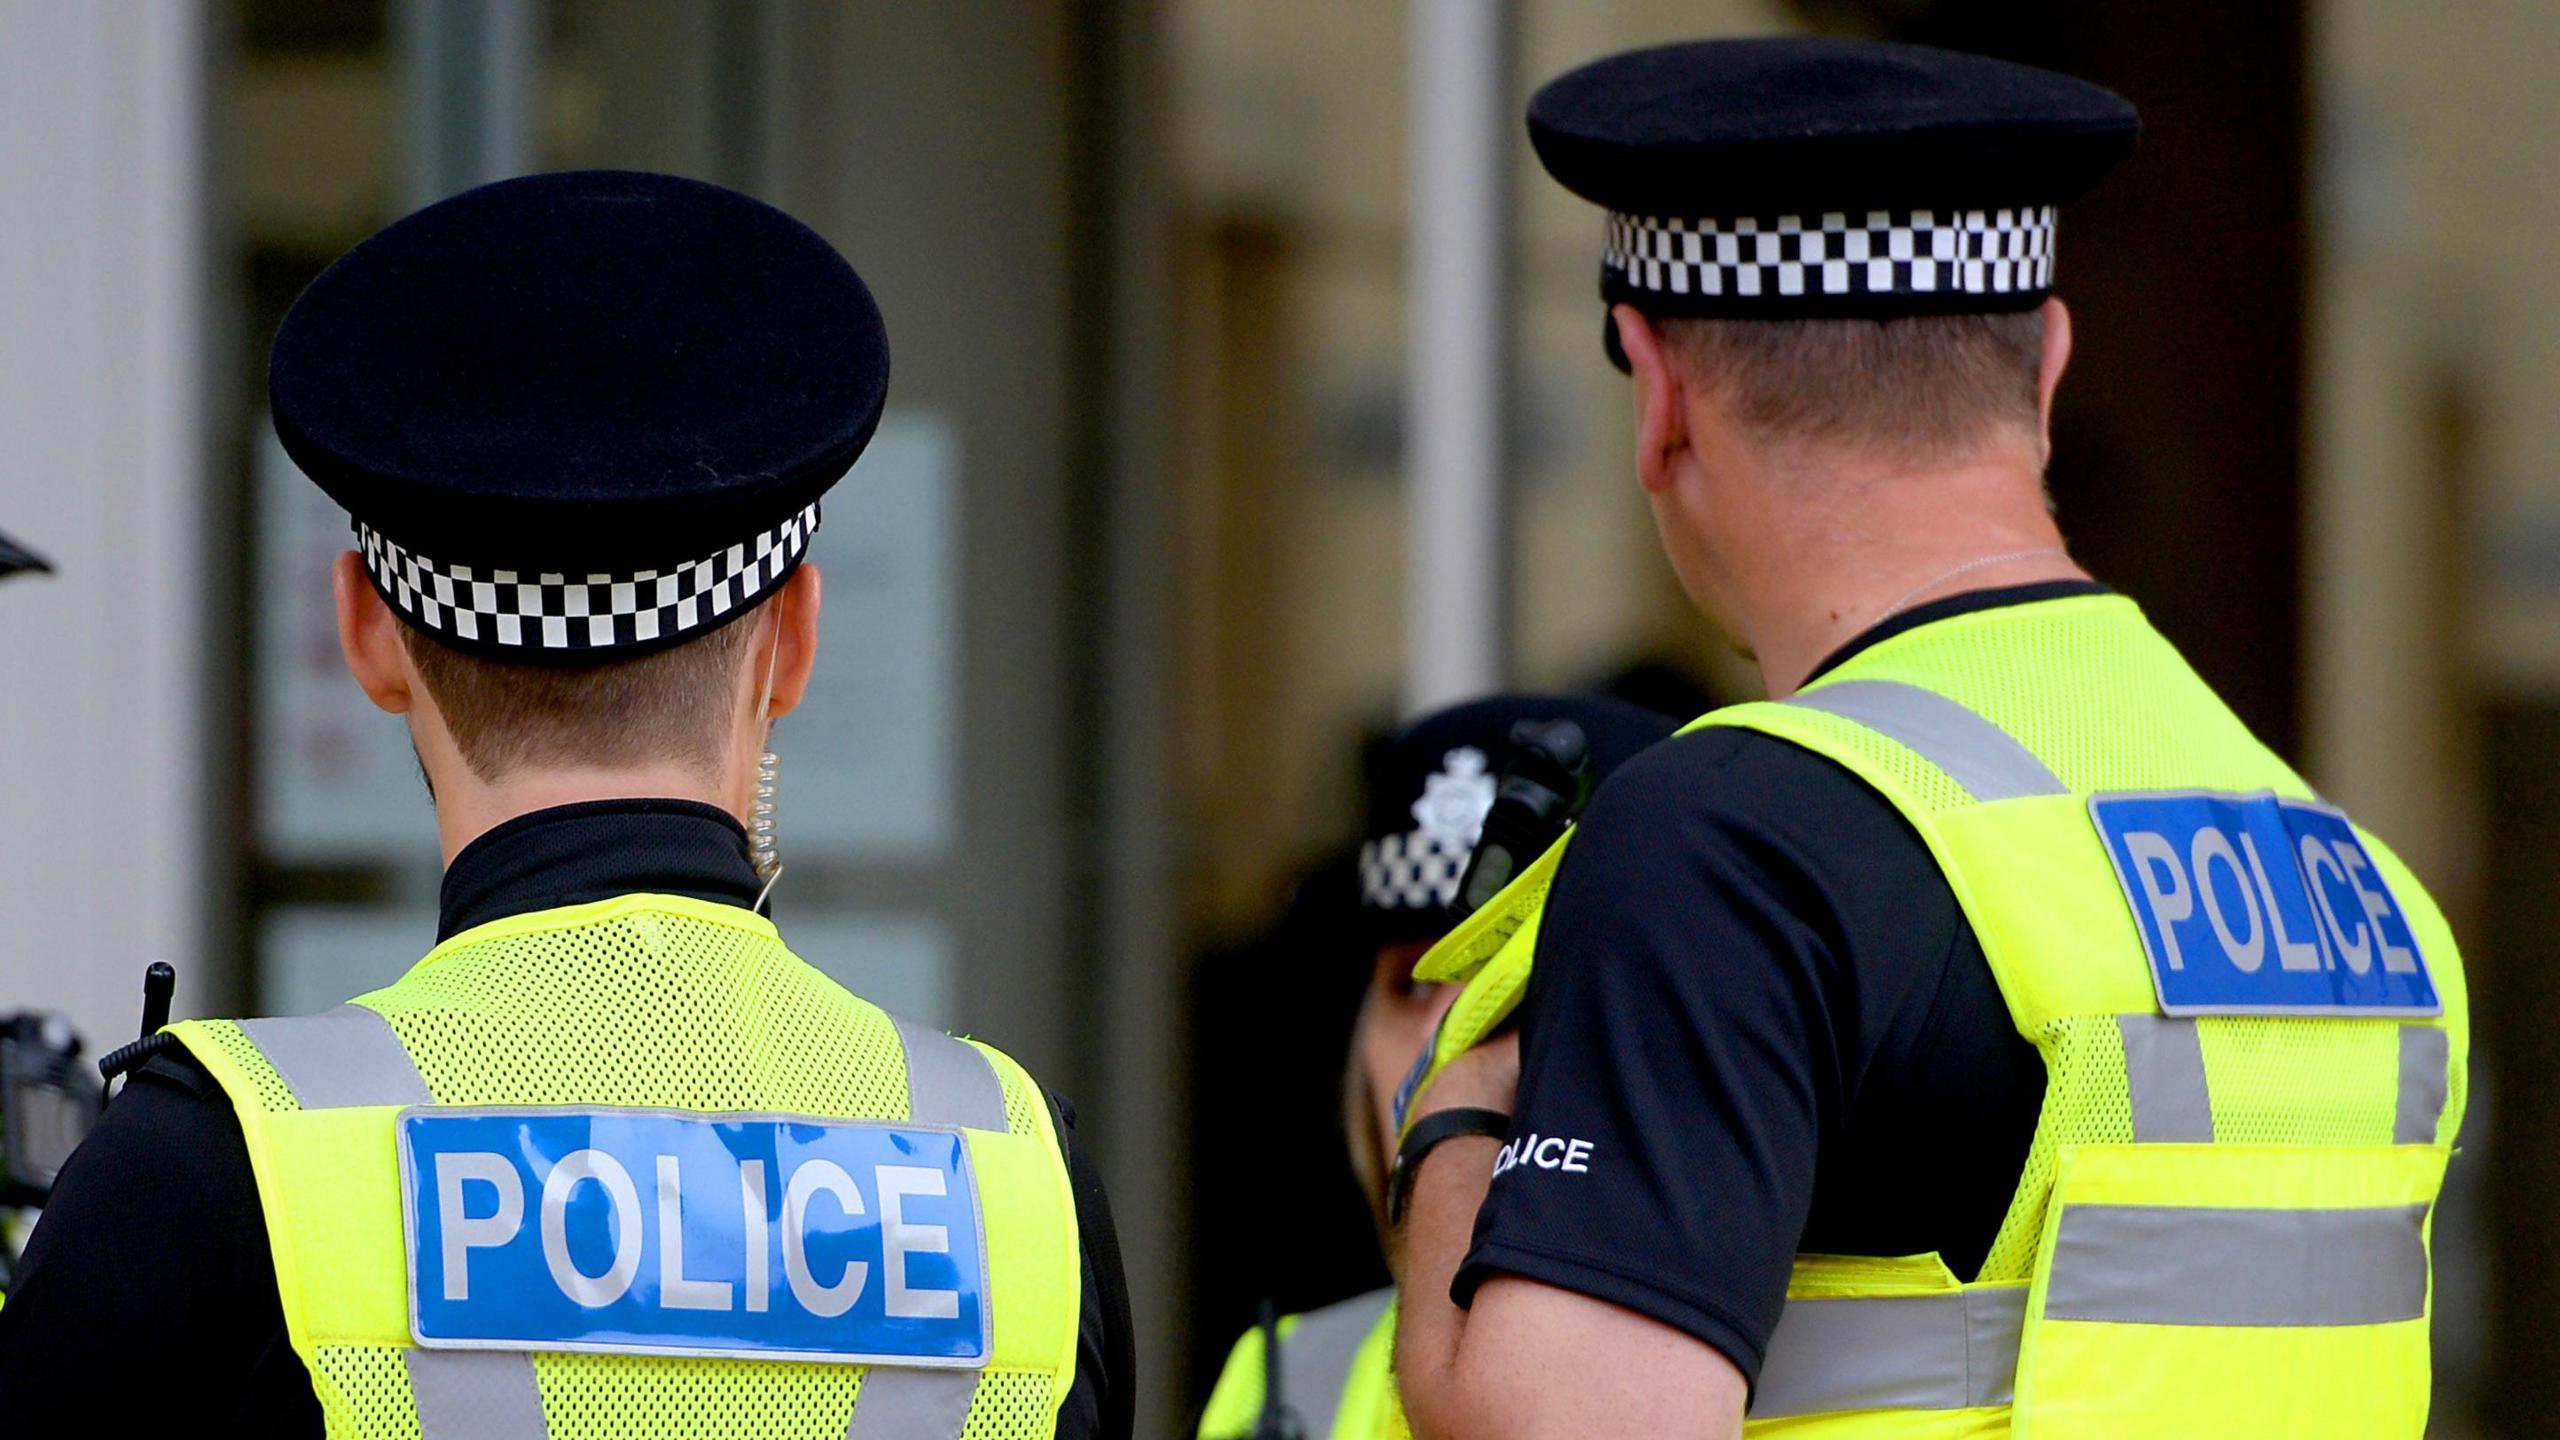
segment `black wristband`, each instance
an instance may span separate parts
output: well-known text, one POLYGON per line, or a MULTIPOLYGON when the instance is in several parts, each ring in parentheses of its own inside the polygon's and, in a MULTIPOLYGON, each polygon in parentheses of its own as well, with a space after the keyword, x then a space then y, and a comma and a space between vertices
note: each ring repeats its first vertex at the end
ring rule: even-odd
POLYGON ((1398 1145, 1388 1195, 1388 1223, 1398 1225, 1424 1155, 1442 1142, 1460 1136, 1473 1135, 1499 1139, 1507 1137, 1513 1117, 1503 1112, 1477 1107, 1452 1107, 1424 1115, 1415 1121, 1398 1145))

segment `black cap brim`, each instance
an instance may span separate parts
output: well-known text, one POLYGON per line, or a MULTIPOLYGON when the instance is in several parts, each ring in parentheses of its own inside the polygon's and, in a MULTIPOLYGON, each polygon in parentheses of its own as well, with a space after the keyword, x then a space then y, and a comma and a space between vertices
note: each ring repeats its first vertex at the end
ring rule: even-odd
POLYGON ((4 534, 0 534, 0 578, 22 573, 49 574, 54 568, 45 558, 4 534))

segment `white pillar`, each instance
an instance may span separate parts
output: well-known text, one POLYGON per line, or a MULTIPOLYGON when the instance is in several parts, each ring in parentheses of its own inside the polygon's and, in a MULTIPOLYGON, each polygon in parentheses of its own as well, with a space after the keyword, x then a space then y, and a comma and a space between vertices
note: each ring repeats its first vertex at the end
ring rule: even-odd
POLYGON ((406 116, 406 209, 414 209, 482 183, 526 173, 532 166, 542 22, 538 0, 403 0, 398 10, 400 70, 406 116))
POLYGON ((1409 382, 1405 701, 1409 714, 1484 693, 1501 685, 1507 669, 1509 551, 1506 406, 1510 347, 1508 146, 1518 127, 1510 92, 1512 8, 1507 0, 1413 0, 1409 41, 1411 212, 1408 226, 1409 382))
POLYGON ((144 963, 166 957, 181 968, 181 1012, 211 1004, 206 803, 210 735, 204 657, 221 596, 206 572, 208 495, 204 385, 206 21, 201 0, 0 0, 0 222, 0 527, 49 558, 58 573, 0 583, 0 1007, 67 1010, 97 1053, 133 1038, 144 963))

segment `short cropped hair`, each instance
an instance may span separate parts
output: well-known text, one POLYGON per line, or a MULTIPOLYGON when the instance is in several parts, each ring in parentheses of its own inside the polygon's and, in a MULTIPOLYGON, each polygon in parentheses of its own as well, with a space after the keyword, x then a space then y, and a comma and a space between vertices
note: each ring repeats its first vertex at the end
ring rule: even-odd
POLYGON ((710 770, 718 764, 729 738, 739 667, 754 625, 743 618, 655 653, 585 665, 564 666, 491 658, 464 652, 405 622, 400 626, 410 655, 467 764, 482 781, 496 781, 523 769, 550 766, 624 767, 669 760, 710 770))
POLYGON ((1777 320, 1669 319, 1660 323, 1669 352, 1694 377, 1723 393, 1740 421, 1763 440, 1850 445, 1912 463, 1964 458, 2003 426, 2023 426, 2031 436, 2040 422, 2039 384, 2045 325, 2039 310, 2005 314, 1907 317, 1888 320, 1832 319, 1777 320))

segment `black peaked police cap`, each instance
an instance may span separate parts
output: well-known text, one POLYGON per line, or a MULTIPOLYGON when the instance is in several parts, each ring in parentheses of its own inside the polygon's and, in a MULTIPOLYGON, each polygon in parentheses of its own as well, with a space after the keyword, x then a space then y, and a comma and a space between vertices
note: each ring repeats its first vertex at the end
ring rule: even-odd
POLYGON ((1663 317, 1874 318, 2031 310, 2052 291, 2054 208, 2083 194, 2132 149, 2140 127, 2134 107, 2108 90, 2068 76, 1986 57, 1913 45, 1820 36, 1697 41, 1625 53, 1590 63, 1543 86, 1529 103, 1528 132, 1541 162, 1561 185, 1606 209, 1602 298, 1663 317))
POLYGON ((1418 718, 1372 751, 1366 765, 1367 816, 1359 856, 1361 913, 1366 940, 1373 946, 1436 937, 1449 926, 1449 910, 1494 800, 1497 782, 1511 755, 1510 731, 1519 721, 1572 721, 1588 741, 1588 775, 1595 786, 1634 754, 1674 734, 1680 722, 1664 714, 1606 696, 1505 694, 1449 706, 1418 718))
POLYGON ((885 400, 890 358, 880 313, 860 277, 822 237, 778 209, 711 184, 656 174, 597 171, 538 175, 486 185, 425 208, 358 244, 314 281, 286 315, 272 351, 270 385, 275 429, 294 462, 349 513, 369 574, 401 618, 464 651, 517 659, 589 664, 646 652, 719 628, 771 592, 806 555, 823 493, 845 474, 876 431, 885 400))

